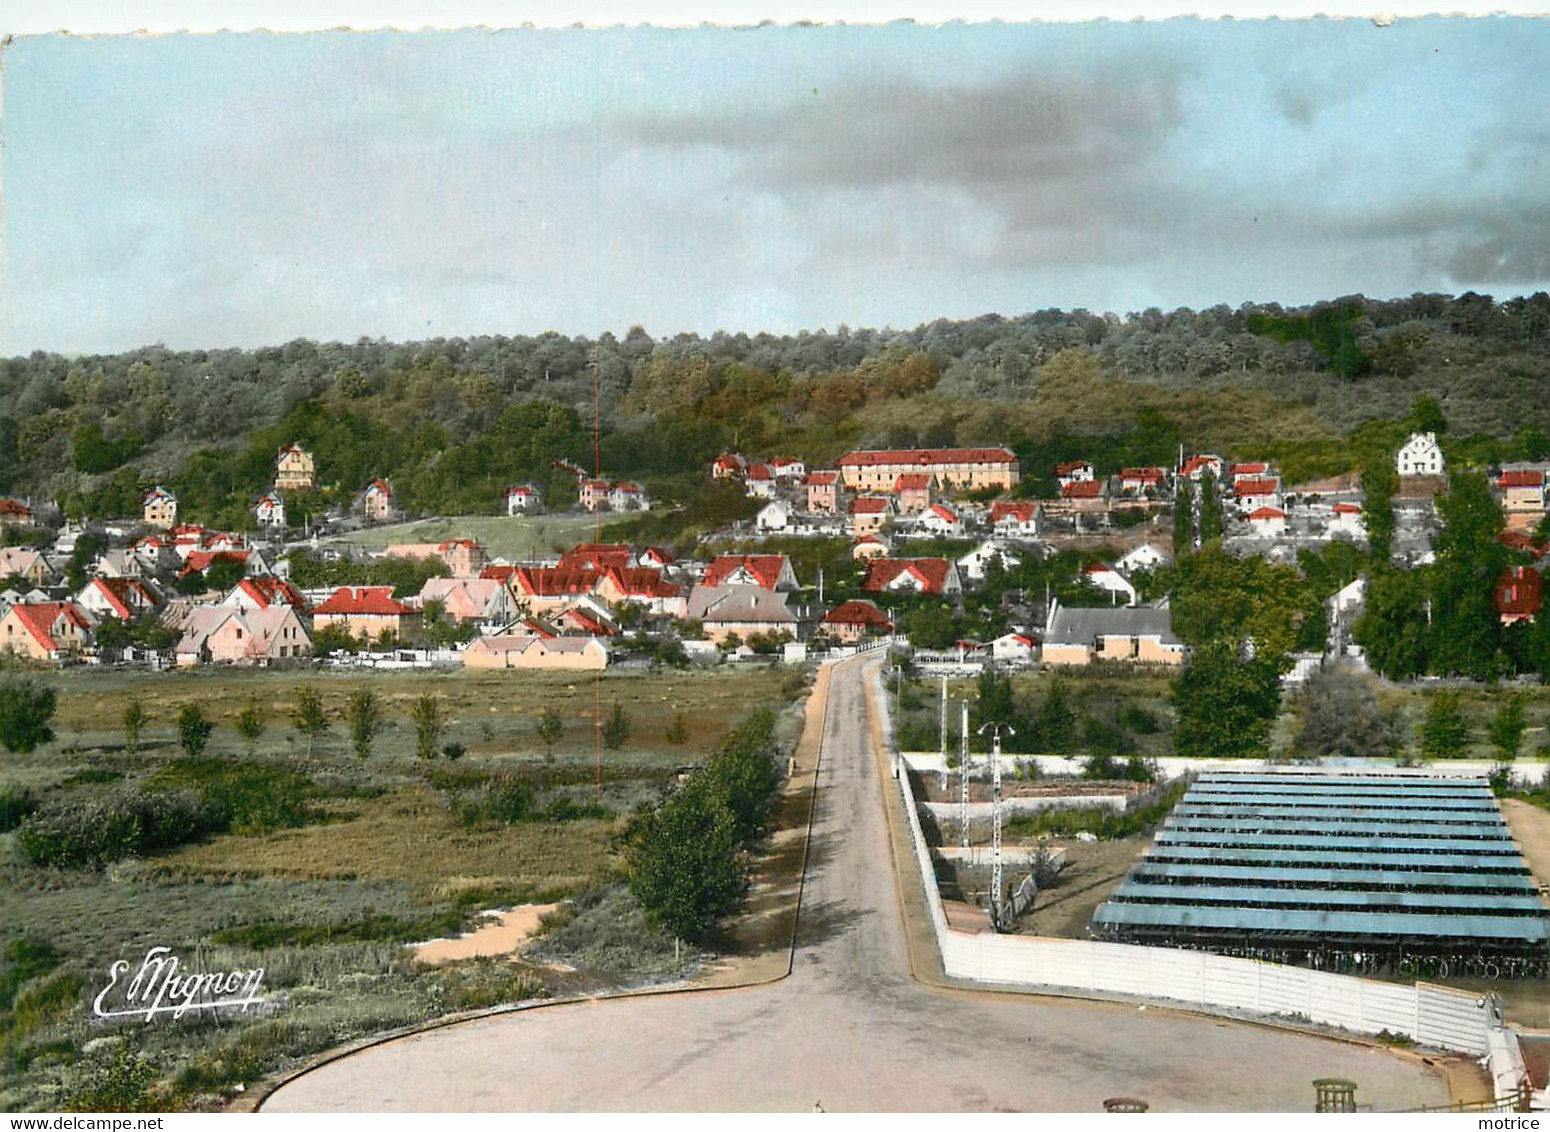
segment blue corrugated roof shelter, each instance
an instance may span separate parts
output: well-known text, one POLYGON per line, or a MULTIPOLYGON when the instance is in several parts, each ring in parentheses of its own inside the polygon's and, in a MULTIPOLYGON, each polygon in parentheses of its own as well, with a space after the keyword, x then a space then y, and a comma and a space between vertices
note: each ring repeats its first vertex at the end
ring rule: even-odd
POLYGON ((1331 955, 1407 957, 1462 954, 1529 957, 1540 971, 1550 950, 1550 922, 1544 902, 1485 781, 1408 774, 1343 776, 1302 772, 1212 773, 1198 777, 1158 833, 1145 857, 1092 917, 1089 931, 1106 939, 1232 951, 1255 950, 1321 965, 1331 955))

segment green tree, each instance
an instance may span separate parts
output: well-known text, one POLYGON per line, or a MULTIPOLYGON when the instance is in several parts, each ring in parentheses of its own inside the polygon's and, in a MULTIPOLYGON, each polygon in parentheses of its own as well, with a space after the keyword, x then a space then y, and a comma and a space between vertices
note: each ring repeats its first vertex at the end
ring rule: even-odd
POLYGON ((1468 743, 1468 730, 1457 692, 1439 691, 1430 697, 1423 725, 1421 747, 1424 758, 1441 759, 1463 757, 1468 743))
POLYGON ((11 678, 0 684, 0 744, 13 753, 28 753, 52 740, 54 735, 49 725, 56 709, 56 695, 53 689, 31 680, 11 678))
POLYGON ((1174 557, 1179 558, 1193 550, 1193 506, 1192 485, 1188 479, 1180 477, 1177 483, 1174 502, 1173 525, 1174 557))
POLYGON ((139 697, 130 700, 124 711, 122 719, 125 733, 125 751, 132 756, 137 753, 142 732, 149 718, 139 697))
POLYGON ((222 592, 227 592, 239 584, 246 575, 246 567, 244 563, 235 559, 220 557, 211 561, 204 573, 204 582, 207 589, 222 592))
POLYGON ((737 859, 739 846, 734 815, 710 777, 696 773, 681 790, 652 811, 635 818, 625 838, 625 872, 630 887, 649 922, 690 943, 708 940, 719 917, 735 908, 743 881, 737 859))
POLYGON ((675 746, 680 746, 686 743, 689 737, 689 731, 687 718, 684 713, 680 712, 675 714, 664 736, 668 743, 675 746))
POLYGON ((539 715, 535 723, 535 731, 538 737, 545 745, 550 754, 554 746, 564 733, 566 722, 564 717, 554 706, 546 706, 539 715))
POLYGON ((1070 697, 1066 682, 1057 676, 1052 680, 1048 691, 1040 703, 1034 718, 1033 729, 1038 750, 1056 754, 1068 754, 1077 746, 1078 718, 1070 703, 1070 697))
POLYGON ((1299 709, 1301 727, 1293 743, 1296 753, 1307 758, 1341 757, 1356 758, 1382 758, 1391 752, 1391 734, 1367 682, 1348 669, 1336 667, 1321 670, 1309 678, 1300 696, 1299 709))
POLYGON ((1446 419, 1437 400, 1429 395, 1423 395, 1416 398, 1413 404, 1409 420, 1410 425, 1415 431, 1424 433, 1429 432, 1440 436, 1446 433, 1448 427, 1446 419))
POLYGON ((609 750, 616 750, 622 747, 627 740, 630 732, 630 720, 619 702, 615 700, 609 713, 601 722, 602 741, 609 750))
POLYGON ((234 727, 246 743, 248 754, 253 754, 259 741, 266 729, 266 725, 263 710, 256 698, 250 698, 238 716, 234 727))
POLYGON ((1211 540, 1222 538, 1222 507, 1217 481, 1208 468, 1202 474, 1200 482, 1199 532, 1202 545, 1211 540))
POLYGON ((1220 640, 1199 648, 1173 683, 1171 697, 1177 715, 1172 739, 1176 754, 1197 758, 1264 758, 1268 752, 1269 733, 1279 707, 1279 680, 1276 665, 1266 660, 1241 661, 1232 645, 1220 640))
POLYGON ((1494 586, 1510 557, 1507 549, 1497 540, 1505 521, 1483 474, 1466 472, 1450 475, 1450 491, 1438 501, 1438 510, 1444 527, 1435 540, 1436 560, 1432 573, 1432 647, 1429 659, 1429 670, 1443 674, 1463 674, 1482 680, 1492 678, 1501 646, 1501 626, 1494 599, 1494 586))
POLYGON ((1406 680, 1428 671, 1432 632, 1428 623, 1427 572, 1383 569, 1375 572, 1369 579, 1364 610, 1353 626, 1352 639, 1366 651, 1371 667, 1390 680, 1406 680))
POLYGON ((416 756, 423 759, 433 759, 437 753, 440 737, 444 728, 444 722, 439 698, 431 693, 425 693, 418 698, 411 708, 410 715, 416 731, 416 756))
POLYGON ((1487 729, 1488 737, 1495 751, 1498 761, 1510 762, 1516 759, 1520 751, 1526 726, 1523 696, 1514 694, 1509 696, 1501 702, 1487 729))
POLYGON ((187 703, 181 708, 175 718, 181 747, 188 758, 198 758, 203 752, 214 729, 214 723, 206 718, 199 703, 187 703))
POLYGON ((358 758, 364 761, 369 757, 373 740, 385 723, 380 699, 369 689, 362 688, 351 693, 347 701, 346 715, 348 728, 354 750, 358 758))
POLYGON ((758 708, 745 721, 727 733, 712 754, 703 771, 733 814, 739 841, 746 843, 755 837, 773 809, 780 780, 780 772, 772 739, 775 716, 770 708, 758 708))
POLYGON ((295 693, 295 704, 291 714, 292 723, 296 730, 307 738, 307 756, 312 756, 316 740, 329 730, 330 723, 324 711, 320 695, 314 690, 305 686, 298 686, 295 693))

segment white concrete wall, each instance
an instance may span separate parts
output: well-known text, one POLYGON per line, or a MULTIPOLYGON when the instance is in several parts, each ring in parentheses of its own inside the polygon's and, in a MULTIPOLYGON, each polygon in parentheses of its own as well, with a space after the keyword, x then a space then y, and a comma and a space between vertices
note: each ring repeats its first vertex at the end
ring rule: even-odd
MULTIPOLYGON (((1193 951, 1051 938, 950 931, 907 773, 896 777, 897 803, 902 806, 946 975, 950 977, 1001 985, 1062 988, 1076 991, 1137 996, 1180 1003, 1210 1013, 1246 1012, 1309 1022, 1369 1034, 1385 1031, 1408 1035, 1423 1044, 1480 1055, 1488 1052, 1487 1035, 1493 1021, 1487 1001, 1468 993, 1425 984, 1402 985, 1193 951)), ((880 711, 885 735, 892 736, 887 699, 882 693, 879 669, 872 672, 873 706, 880 711)), ((906 756, 913 767, 917 758, 940 760, 935 756, 906 756)))

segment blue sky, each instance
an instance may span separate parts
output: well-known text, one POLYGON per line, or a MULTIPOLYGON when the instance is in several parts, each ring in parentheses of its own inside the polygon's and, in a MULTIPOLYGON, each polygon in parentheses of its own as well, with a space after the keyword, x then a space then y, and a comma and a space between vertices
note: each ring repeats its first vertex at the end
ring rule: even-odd
POLYGON ((1474 289, 1504 296, 1550 287, 1550 21, 1495 19, 1252 21, 582 31, 547 30, 16 38, 4 54, 0 352, 121 350, 154 342, 193 348, 319 339, 650 329, 651 333, 889 325, 1054 307, 1114 310, 1474 289))

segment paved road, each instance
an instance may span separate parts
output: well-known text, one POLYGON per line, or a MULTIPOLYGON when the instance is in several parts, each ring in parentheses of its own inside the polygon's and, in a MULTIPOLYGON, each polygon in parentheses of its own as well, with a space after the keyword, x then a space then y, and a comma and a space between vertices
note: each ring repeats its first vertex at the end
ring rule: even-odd
POLYGON ((572 1004, 475 1021, 384 1044, 324 1066, 279 1089, 262 1107, 270 1111, 711 1110, 828 1111, 1100 1111, 1103 1097, 1132 1094, 1150 1101, 1154 1110, 1311 1110, 1315 1076, 1349 1077, 1360 1083, 1359 1100, 1384 1109, 1447 1101, 1445 1085, 1418 1065, 1387 1054, 1311 1037, 1131 1007, 974 992, 935 992, 911 981, 888 847, 882 792, 868 748, 862 662, 840 664, 833 675, 808 878, 793 975, 769 987, 572 1004))

